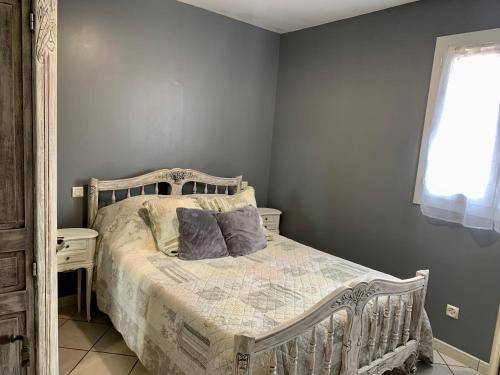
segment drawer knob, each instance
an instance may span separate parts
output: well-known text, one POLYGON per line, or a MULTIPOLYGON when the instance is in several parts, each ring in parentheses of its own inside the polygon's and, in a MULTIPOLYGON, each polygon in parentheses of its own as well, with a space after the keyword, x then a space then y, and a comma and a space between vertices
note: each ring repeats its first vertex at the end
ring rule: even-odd
POLYGON ((65 246, 65 248, 69 248, 70 247, 69 244, 65 246))
POLYGON ((66 257, 66 260, 69 260, 70 258, 71 257, 66 257))

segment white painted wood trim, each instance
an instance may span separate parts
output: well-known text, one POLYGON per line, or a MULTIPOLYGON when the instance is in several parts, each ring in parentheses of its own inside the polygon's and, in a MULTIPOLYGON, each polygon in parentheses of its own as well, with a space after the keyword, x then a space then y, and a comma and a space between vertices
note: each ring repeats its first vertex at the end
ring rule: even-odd
POLYGON ((58 330, 57 297, 57 268, 55 247, 57 239, 56 231, 57 225, 57 42, 57 0, 32 0, 35 25, 32 52, 33 66, 34 141, 35 205, 35 259, 37 263, 37 275, 35 302, 36 350, 36 374, 41 375, 49 375, 58 374, 58 330))
POLYGON ((446 355, 455 360, 460 362, 468 367, 477 371, 484 375, 487 375, 487 369, 489 366, 489 364, 472 355, 441 340, 434 337, 433 345, 434 349, 446 355))
MULTIPOLYGON (((488 375, 498 375, 500 372, 500 305, 499 307, 495 331, 494 338, 492 346, 488 375)), ((481 363, 480 366, 481 368, 481 363)))
POLYGON ((443 60, 449 47, 456 47, 492 43, 500 43, 500 29, 493 29, 481 31, 437 37, 430 83, 425 117, 418 164, 415 185, 413 200, 413 204, 420 204, 423 187, 423 181, 426 165, 429 139, 435 110, 435 106, 441 78, 443 60))

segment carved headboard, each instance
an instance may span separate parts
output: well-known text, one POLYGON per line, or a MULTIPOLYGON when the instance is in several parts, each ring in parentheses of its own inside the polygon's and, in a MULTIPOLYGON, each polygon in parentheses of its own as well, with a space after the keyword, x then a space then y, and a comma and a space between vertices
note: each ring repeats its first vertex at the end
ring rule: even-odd
POLYGON ((98 209, 103 206, 114 203, 119 200, 127 198, 134 195, 157 194, 168 194, 172 195, 217 193, 222 194, 233 194, 239 192, 241 188, 242 176, 227 178, 212 176, 195 170, 175 168, 173 169, 163 169, 154 171, 138 176, 130 178, 113 180, 99 180, 95 178, 90 179, 88 187, 88 227, 92 226, 96 217, 98 209), (107 192, 107 201, 105 196, 107 192))

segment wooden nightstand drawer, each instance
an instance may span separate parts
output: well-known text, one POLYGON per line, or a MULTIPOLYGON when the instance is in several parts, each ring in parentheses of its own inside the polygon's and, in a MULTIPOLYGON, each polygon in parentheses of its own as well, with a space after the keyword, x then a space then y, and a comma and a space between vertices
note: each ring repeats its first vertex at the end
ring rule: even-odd
POLYGON ((81 262, 87 260, 88 257, 86 248, 80 251, 62 251, 57 254, 58 265, 61 265, 76 262, 81 262))
POLYGON ((82 250, 86 250, 87 248, 87 240, 72 240, 70 241, 65 241, 63 247, 60 251, 69 251, 82 250))
POLYGON ((275 215, 270 215, 268 216, 262 216, 263 223, 266 224, 279 226, 279 216, 275 215))
POLYGON ((264 222, 264 228, 269 230, 274 231, 279 229, 279 225, 275 223, 268 223, 264 222))

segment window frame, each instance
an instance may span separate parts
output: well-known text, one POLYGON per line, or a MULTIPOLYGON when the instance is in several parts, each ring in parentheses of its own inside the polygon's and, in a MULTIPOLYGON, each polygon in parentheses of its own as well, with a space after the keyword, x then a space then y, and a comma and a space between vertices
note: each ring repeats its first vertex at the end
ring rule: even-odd
POLYGON ((420 148, 413 200, 413 204, 420 204, 423 190, 423 182, 424 174, 426 169, 429 140, 436 104, 437 97, 442 74, 442 64, 447 52, 450 47, 464 47, 470 45, 476 45, 492 43, 500 43, 500 28, 466 33, 437 37, 428 96, 423 130, 420 148))

